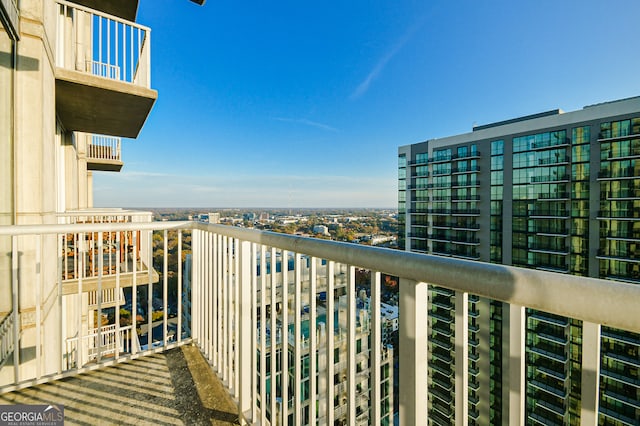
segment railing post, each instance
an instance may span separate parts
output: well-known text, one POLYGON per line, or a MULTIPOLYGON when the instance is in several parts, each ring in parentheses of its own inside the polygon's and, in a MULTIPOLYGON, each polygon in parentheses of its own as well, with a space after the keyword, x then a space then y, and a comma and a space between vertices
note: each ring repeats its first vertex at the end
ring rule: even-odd
MULTIPOLYGON (((349 265, 347 271, 348 271, 347 280, 347 379, 347 394, 348 398, 347 413, 347 418, 348 424, 352 425, 356 424, 356 360, 356 312, 357 306, 356 299, 355 266, 349 265)), ((374 404, 379 404, 379 401, 374 400, 374 404)), ((364 330, 364 325, 361 326, 364 330)))
POLYGON ((253 422, 252 413, 252 408, 254 387, 253 383, 254 379, 253 375, 252 354, 255 350, 252 338, 253 334, 252 314, 253 310, 252 303, 252 281, 253 275, 251 265, 252 265, 251 252, 251 243, 243 240, 237 247, 239 258, 239 267, 237 284, 240 288, 239 295, 239 299, 235 302, 239 304, 240 313, 239 318, 239 334, 238 349, 236 353, 237 364, 235 367, 237 374, 239 374, 239 388, 237 391, 239 403, 239 411, 245 418, 253 422))
POLYGON ((428 388, 427 384, 428 369, 428 284, 401 278, 399 285, 400 306, 399 325, 399 382, 399 412, 401 425, 419 425, 428 424, 428 388))
POLYGON ((380 403, 382 399, 380 386, 381 380, 380 364, 381 354, 381 291, 380 287, 381 277, 381 273, 376 271, 371 271, 371 297, 370 301, 371 317, 371 360, 372 370, 371 374, 372 406, 372 424, 380 424, 381 416, 381 410, 380 403))
POLYGON ((16 383, 20 381, 20 331, 21 327, 20 320, 19 289, 19 261, 18 240, 18 236, 12 236, 12 298, 13 320, 13 353, 14 375, 14 379, 16 383))
POLYGON ((508 388, 509 396, 507 406, 508 410, 509 425, 520 425, 524 424, 525 418, 525 370, 525 348, 526 326, 526 316, 525 307, 511 304, 509 305, 508 328, 508 352, 509 356, 508 365, 508 373, 509 383, 508 388))
POLYGON ((468 321, 469 323, 468 310, 469 302, 468 297, 468 293, 456 291, 455 296, 455 417, 456 425, 468 425, 468 419, 469 358, 468 332, 468 321))
POLYGON ((580 417, 581 425, 585 425, 594 426, 598 424, 599 383, 601 352, 600 324, 596 324, 584 321, 582 325, 582 357, 581 376, 581 410, 580 417))

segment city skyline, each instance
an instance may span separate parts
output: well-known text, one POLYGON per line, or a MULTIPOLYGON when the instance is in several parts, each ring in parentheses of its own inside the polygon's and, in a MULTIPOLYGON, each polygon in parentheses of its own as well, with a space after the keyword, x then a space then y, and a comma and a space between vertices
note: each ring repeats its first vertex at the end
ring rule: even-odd
POLYGON ((305 5, 288 2, 275 4, 207 2, 203 8, 184 1, 140 1, 138 21, 152 28, 152 87, 161 93, 138 139, 123 141, 124 168, 117 174, 95 173, 96 206, 166 206, 391 207, 396 205, 396 165, 393 161, 397 146, 451 134, 470 132, 473 126, 553 109, 574 110, 590 104, 640 95, 639 58, 631 53, 631 42, 640 38, 640 30, 632 20, 640 11, 637 1, 616 2, 616 14, 604 2, 545 2, 527 5, 498 2, 488 6, 466 1, 454 9, 441 2, 364 3, 305 5))

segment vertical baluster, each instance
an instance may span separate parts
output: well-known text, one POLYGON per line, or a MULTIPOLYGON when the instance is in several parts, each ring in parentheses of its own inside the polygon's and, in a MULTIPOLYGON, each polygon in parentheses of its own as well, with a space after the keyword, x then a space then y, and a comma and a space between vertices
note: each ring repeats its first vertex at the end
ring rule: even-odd
POLYGON ((277 299, 276 248, 272 247, 270 251, 270 301, 270 340, 271 370, 270 374, 271 380, 271 415, 270 419, 272 424, 276 424, 277 414, 277 379, 277 325, 276 321, 277 311, 277 299))
POLYGON ((36 318, 35 316, 36 328, 36 378, 39 379, 42 374, 42 324, 41 326, 42 318, 42 289, 43 283, 42 270, 43 266, 42 261, 42 235, 36 235, 36 251, 35 255, 36 267, 35 295, 36 303, 36 318))
POLYGON ((260 274, 261 278, 260 282, 261 286, 260 293, 260 398, 261 424, 266 424, 267 401, 266 380, 267 373, 266 370, 266 324, 267 320, 266 309, 267 304, 266 301, 266 284, 267 280, 266 265, 266 247, 263 245, 260 246, 260 274))
POLYGON ((211 312, 209 308, 211 296, 210 292, 211 290, 210 272, 211 262, 210 263, 211 255, 211 235, 209 232, 201 231, 203 248, 202 257, 203 261, 201 265, 203 277, 203 284, 201 288, 202 302, 201 302, 204 308, 202 312, 203 323, 201 349, 203 352, 205 357, 210 363, 213 355, 211 350, 210 331, 212 324, 211 312))
MULTIPOLYGON (((256 393, 256 378, 258 377, 257 354, 257 311, 258 307, 257 302, 257 248, 255 243, 251 243, 250 252, 250 258, 249 271, 251 278, 251 298, 250 302, 251 316, 251 321, 250 325, 251 329, 250 345, 251 361, 251 380, 250 384, 251 394, 251 410, 249 418, 250 423, 255 423, 257 419, 256 405, 258 396, 256 393)), ((241 383, 246 383, 242 379, 241 383)))
POLYGON ((137 332, 137 311, 138 313, 137 304, 137 265, 135 258, 137 255, 137 233, 132 231, 127 231, 125 238, 125 248, 127 252, 124 258, 125 262, 128 266, 128 248, 126 243, 132 243, 132 281, 133 279, 132 288, 132 307, 131 318, 132 322, 131 329, 131 353, 134 354, 140 350, 137 332), (132 241, 128 241, 130 237, 132 241))
POLYGON ((601 336, 601 325, 585 321, 582 321, 582 354, 581 377, 581 407, 580 420, 582 425, 596 426, 598 422, 600 387, 601 336))
POLYGON ((230 267, 229 262, 229 245, 227 236, 223 236, 222 243, 223 241, 223 320, 223 329, 224 333, 223 340, 223 378, 225 385, 229 386, 230 343, 230 306, 229 302, 230 296, 230 291, 229 276, 228 272, 230 267))
POLYGON ((288 252, 282 249, 281 256, 282 286, 282 316, 281 320, 282 324, 281 331, 281 362, 282 366, 281 371, 281 387, 282 415, 281 424, 286 425, 288 424, 288 388, 289 382, 288 353, 289 349, 288 340, 288 252))
MULTIPOLYGON (((115 245, 115 251, 116 249, 115 258, 115 292, 116 292, 115 296, 117 300, 119 300, 121 291, 120 272, 120 261, 121 251, 120 246, 121 236, 121 232, 116 232, 115 237, 116 238, 115 245)), ((115 318, 116 336, 117 342, 115 348, 115 359, 117 360, 120 355, 122 340, 121 335, 120 312, 120 306, 119 301, 115 308, 115 318)), ((132 310, 133 312, 133 305, 132 310)))
POLYGON ((301 328, 301 314, 303 308, 301 302, 302 281, 301 277, 302 259, 300 253, 295 253, 294 256, 294 329, 294 375, 292 395, 294 399, 294 409, 293 424, 302 424, 302 412, 301 381, 302 383, 301 370, 302 337, 301 328))
MULTIPOLYGON (((147 316, 147 350, 151 350, 153 346, 153 283, 152 272, 153 268, 152 245, 152 232, 150 232, 147 250, 149 254, 147 261, 147 316)), ((142 270, 142 258, 140 266, 142 270)))
POLYGON ((455 294, 455 418, 458 425, 468 425, 468 410, 469 364, 468 355, 469 351, 468 336, 468 324, 469 320, 468 313, 469 302, 468 293, 456 291, 455 294))
MULTIPOLYGON (((371 424, 381 424, 381 412, 380 405, 382 400, 380 387, 381 383, 380 365, 381 355, 381 317, 380 292, 381 273, 377 271, 371 271, 371 298, 370 302, 371 322, 371 349, 370 356, 372 372, 371 370, 372 412, 371 424)), ((393 393, 392 387, 389 392, 393 393)))
POLYGON ((209 300, 211 331, 211 337, 209 347, 211 355, 212 366, 218 371, 220 367, 218 356, 219 354, 219 348, 217 344, 219 340, 219 333, 220 323, 218 314, 220 301, 218 294, 218 289, 220 285, 219 270, 220 270, 219 257, 219 253, 220 249, 218 243, 219 239, 217 234, 210 232, 210 251, 207 255, 212 265, 211 276, 211 282, 209 300))
POLYGON ((220 248, 218 244, 219 236, 213 232, 207 230, 208 240, 208 245, 207 260, 210 264, 208 272, 207 305, 209 326, 207 336, 209 342, 208 349, 211 354, 210 364, 218 369, 221 367, 218 361, 219 349, 216 345, 216 340, 220 339, 219 331, 222 323, 217 313, 221 302, 216 296, 217 290, 221 285, 218 272, 221 267, 218 255, 220 248))
POLYGON ((334 424, 334 400, 335 394, 334 369, 334 347, 335 319, 334 315, 335 311, 335 263, 327 259, 326 270, 326 280, 327 284, 326 293, 326 323, 325 327, 326 351, 326 378, 327 382, 326 397, 326 420, 329 425, 334 424))
POLYGON ((526 385, 525 380, 525 348, 526 326, 526 313, 524 307, 511 304, 509 308, 508 324, 507 325, 509 332, 509 362, 508 366, 509 388, 509 398, 508 402, 509 412, 509 424, 525 424, 525 389, 526 385))
POLYGON ((64 259, 66 258, 66 249, 65 234, 57 234, 56 236, 58 247, 58 251, 59 255, 58 260, 57 289, 57 306, 59 314, 58 323, 59 327, 58 332, 58 336, 60 347, 60 361, 58 364, 57 374, 61 374, 64 369, 65 340, 65 336, 64 332, 65 328, 63 304, 63 296, 62 281, 64 277, 63 272, 64 259))
MULTIPOLYGON (((168 343, 168 276, 168 231, 164 229, 164 245, 163 268, 163 346, 166 347, 168 343)), ((151 270, 151 265, 149 269, 151 270)))
POLYGON ((412 425, 417 424, 428 424, 428 387, 426 386, 428 374, 428 327, 424 326, 428 323, 428 284, 401 278, 399 286, 400 305, 399 326, 399 354, 400 424, 412 425))
POLYGON ((317 353, 317 266, 317 260, 314 256, 309 258, 310 263, 309 267, 310 271, 310 287, 309 291, 310 303, 310 309, 309 334, 310 338, 309 347, 310 377, 310 398, 309 413, 310 425, 316 425, 316 406, 318 402, 317 393, 317 378, 316 373, 318 369, 316 353, 317 353))
POLYGON ((176 332, 177 334, 176 339, 177 343, 182 341, 182 318, 183 300, 182 296, 183 286, 183 274, 182 267, 183 269, 182 256, 182 230, 178 230, 178 271, 177 294, 177 328, 176 332))
POLYGON ((255 328, 252 322, 253 300, 253 279, 251 254, 253 245, 249 242, 236 240, 235 246, 238 269, 236 271, 236 288, 241 290, 236 292, 236 304, 238 311, 236 326, 237 331, 236 350, 236 393, 239 403, 239 410, 242 415, 252 420, 251 413, 254 373, 255 364, 253 362, 255 350, 253 337, 255 328))
POLYGON ((197 339, 198 345, 203 350, 199 324, 200 319, 199 298, 199 270, 200 258, 203 254, 202 249, 199 244, 201 231, 195 228, 192 232, 192 245, 193 249, 192 262, 191 298, 191 318, 192 338, 197 339))
POLYGON ((14 379, 16 383, 21 380, 20 371, 20 322, 19 287, 19 262, 18 237, 14 235, 12 238, 12 297, 13 319, 13 353, 14 375, 14 379))
POLYGON ((223 369, 223 345, 224 335, 223 324, 224 306, 223 293, 224 269, 223 260, 224 256, 223 249, 223 235, 216 235, 217 243, 217 273, 218 271, 216 304, 217 306, 217 320, 216 331, 217 335, 216 348, 216 353, 218 357, 217 366, 218 364, 218 373, 222 375, 223 369))
MULTIPOLYGON (((347 418, 349 425, 355 425, 356 419, 356 336, 356 295, 357 295, 355 283, 355 267, 348 265, 347 288, 347 366, 348 370, 347 377, 348 395, 347 418)), ((360 328, 365 329, 362 323, 360 328)))
POLYGON ((103 233, 99 231, 97 245, 98 243, 98 283, 96 299, 97 309, 96 330, 97 362, 101 362, 102 338, 102 297, 103 261, 103 233))
POLYGON ((82 314, 79 307, 82 306, 82 294, 83 280, 85 273, 85 257, 86 237, 84 233, 78 233, 78 270, 77 279, 78 277, 77 286, 77 300, 76 311, 78 316, 77 321, 77 334, 78 338, 77 345, 77 349, 76 370, 81 367, 83 359, 83 338, 82 314))
MULTIPOLYGON (((233 239, 234 268, 233 274, 234 278, 234 326, 233 328, 235 332, 233 347, 233 387, 234 391, 233 394, 235 398, 239 398, 239 389, 240 385, 239 380, 240 377, 239 370, 244 364, 240 358, 239 354, 241 326, 240 297, 240 290, 242 286, 243 292, 248 293, 249 285, 243 286, 244 281, 241 280, 240 261, 242 247, 240 245, 240 240, 236 238, 233 239)), ((247 285, 251 282, 247 281, 247 285)), ((248 364, 246 367, 249 368, 248 364)))

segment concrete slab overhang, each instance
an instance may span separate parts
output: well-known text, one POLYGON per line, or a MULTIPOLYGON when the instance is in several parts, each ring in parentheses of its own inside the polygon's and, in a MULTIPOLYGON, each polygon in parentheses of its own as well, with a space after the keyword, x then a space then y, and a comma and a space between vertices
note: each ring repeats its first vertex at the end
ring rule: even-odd
POLYGON ((119 160, 87 158, 87 169, 93 171, 108 171, 119 172, 123 166, 123 162, 119 160))
MULTIPOLYGON (((104 275, 100 284, 98 277, 90 277, 82 279, 82 292, 98 291, 99 287, 103 290, 116 288, 116 275, 104 275)), ((139 271, 136 275, 135 286, 146 285, 150 283, 154 284, 159 282, 159 274, 152 268, 150 280, 148 271, 139 271)), ((70 279, 62 281, 62 295, 78 294, 78 279, 70 279)), ((134 282, 132 272, 120 273, 120 288, 132 287, 134 282)))
POLYGON ((139 2, 138 0, 71 0, 71 2, 96 10, 131 21, 135 21, 139 2))
POLYGON ((89 74, 56 67, 56 109, 58 116, 66 130, 133 138, 137 137, 157 97, 157 91, 125 82, 103 78, 89 74))

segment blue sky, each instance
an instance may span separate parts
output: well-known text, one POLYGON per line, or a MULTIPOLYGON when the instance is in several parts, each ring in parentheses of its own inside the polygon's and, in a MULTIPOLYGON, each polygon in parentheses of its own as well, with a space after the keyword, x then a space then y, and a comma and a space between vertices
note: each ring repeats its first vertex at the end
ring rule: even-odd
POLYGON ((124 166, 120 173, 94 173, 95 206, 106 207, 395 207, 397 203, 397 148, 401 145, 470 131, 473 126, 558 108, 569 111, 594 103, 640 95, 640 51, 639 0, 547 0, 525 1, 502 0, 336 1, 246 1, 208 0, 202 8, 186 0, 140 0, 138 22, 152 28, 152 86, 160 95, 138 139, 123 141, 124 166))

